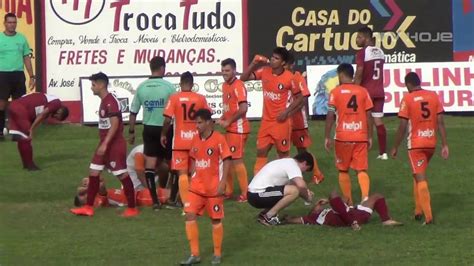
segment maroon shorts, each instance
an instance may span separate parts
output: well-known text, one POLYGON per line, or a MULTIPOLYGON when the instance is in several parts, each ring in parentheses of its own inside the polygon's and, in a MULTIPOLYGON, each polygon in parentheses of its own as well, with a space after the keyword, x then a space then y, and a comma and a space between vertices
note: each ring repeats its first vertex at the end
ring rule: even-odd
POLYGON ((15 102, 12 102, 9 107, 8 113, 9 123, 9 134, 14 135, 18 135, 24 138, 29 138, 31 123, 28 117, 28 112, 24 106, 15 102))
MULTIPOLYGON (((95 153, 92 159, 90 166, 90 170, 102 171, 106 167, 111 171, 113 175, 118 176, 122 174, 127 172, 126 158, 127 154, 127 146, 126 142, 124 138, 119 138, 112 141, 109 145, 104 155, 100 156, 95 153)), ((100 142, 98 146, 100 146, 100 142)))
MULTIPOLYGON (((303 224, 320 225, 324 225, 336 227, 343 227, 350 226, 350 224, 346 224, 338 213, 331 209, 328 208, 321 211, 312 213, 306 216, 302 217, 303 224)), ((369 220, 373 211, 369 208, 358 205, 358 206, 349 210, 349 214, 360 224, 366 224, 369 220)))

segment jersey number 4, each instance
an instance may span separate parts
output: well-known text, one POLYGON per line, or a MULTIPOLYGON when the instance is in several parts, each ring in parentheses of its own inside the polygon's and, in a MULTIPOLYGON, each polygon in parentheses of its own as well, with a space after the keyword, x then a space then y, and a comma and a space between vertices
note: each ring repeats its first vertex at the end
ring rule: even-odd
POLYGON ((357 103, 357 99, 356 95, 352 95, 348 102, 346 106, 348 109, 352 109, 355 112, 357 112, 358 107, 357 103))
POLYGON ((181 105, 183 109, 183 120, 187 121, 188 120, 194 120, 196 112, 195 108, 195 104, 194 103, 189 107, 189 111, 187 105, 188 104, 182 103, 181 105))

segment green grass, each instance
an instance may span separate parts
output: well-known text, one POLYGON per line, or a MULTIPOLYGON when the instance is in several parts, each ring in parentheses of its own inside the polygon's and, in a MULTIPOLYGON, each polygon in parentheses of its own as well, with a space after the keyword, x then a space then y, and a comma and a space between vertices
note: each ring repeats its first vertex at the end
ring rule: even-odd
MULTIPOLYGON (((438 150, 431 163, 428 172, 429 183, 436 226, 423 227, 412 219, 412 180, 405 150, 401 148, 398 160, 377 161, 375 149, 370 152, 369 173, 371 180, 371 191, 385 193, 392 217, 406 223, 402 228, 383 228, 376 216, 359 232, 354 232, 347 228, 325 228, 317 226, 287 226, 267 228, 257 224, 254 217, 259 212, 247 204, 239 204, 227 201, 225 205, 224 236, 224 265, 360 265, 368 264, 425 265, 465 265, 474 263, 474 222, 473 216, 474 166, 473 151, 474 124, 472 117, 447 117, 446 121, 451 155, 448 161, 441 160, 438 150)), ((0 144, 0 265, 174 265, 189 254, 183 219, 178 210, 165 210, 155 213, 150 208, 143 208, 140 217, 126 220, 118 216, 119 210, 112 208, 98 209, 94 218, 76 217, 68 213, 76 187, 82 178, 87 175, 89 162, 97 143, 97 128, 69 125, 59 126, 41 126, 35 137, 34 144, 36 162, 44 170, 32 173, 22 170, 15 143, 7 141, 0 144)), ((326 176, 325 182, 320 185, 310 185, 317 197, 325 197, 332 190, 338 188, 337 177, 332 154, 327 154, 323 149, 323 121, 311 121, 311 134, 314 142, 311 150, 318 156, 320 166, 326 176)), ((203 264, 209 264, 212 253, 211 225, 208 218, 204 217, 199 220, 203 264)), ((259 123, 252 123, 253 133, 249 140, 245 159, 248 171, 252 169, 255 158, 255 135, 259 123)), ((299 200, 283 212, 291 214, 305 214, 309 209, 299 200)), ((387 118, 386 123, 391 143, 398 122, 396 118, 387 118)), ((360 196, 357 181, 353 178, 353 191, 356 201, 360 196)), ((107 180, 110 186, 118 186, 118 182, 108 175, 107 180)))

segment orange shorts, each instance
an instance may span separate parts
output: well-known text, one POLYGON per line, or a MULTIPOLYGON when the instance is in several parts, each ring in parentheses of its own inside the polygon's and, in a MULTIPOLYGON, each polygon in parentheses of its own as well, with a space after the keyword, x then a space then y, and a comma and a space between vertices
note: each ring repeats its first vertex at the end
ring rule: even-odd
POLYGON ((240 159, 244 156, 245 144, 247 140, 248 136, 248 134, 244 134, 227 132, 225 135, 226 140, 232 154, 232 159, 240 159))
POLYGON ((336 166, 338 170, 343 171, 347 171, 351 168, 357 171, 366 170, 368 169, 368 144, 365 142, 347 142, 335 141, 335 146, 336 166))
POLYGON ((311 137, 310 137, 308 129, 302 129, 300 130, 293 130, 291 136, 292 141, 293 145, 297 148, 309 148, 312 143, 311 137))
POLYGON ((197 215, 201 216, 205 210, 211 219, 220 219, 224 218, 224 201, 223 197, 204 197, 192 192, 188 193, 188 204, 185 203, 184 212, 189 213, 193 213, 197 215))
POLYGON ((185 150, 173 150, 172 152, 172 156, 171 169, 174 170, 183 170, 187 171, 189 168, 189 151, 185 150))
MULTIPOLYGON (((149 189, 145 188, 144 189, 137 191, 136 192, 136 202, 137 206, 152 206, 153 202, 149 189)), ((170 191, 171 190, 158 187, 157 189, 157 193, 158 199, 161 203, 165 203, 169 198, 170 191)))
POLYGON ((270 145, 275 145, 277 150, 281 152, 288 152, 290 149, 291 125, 291 119, 286 119, 288 120, 282 123, 275 121, 262 121, 258 132, 257 139, 257 149, 262 149, 270 145))
POLYGON ((435 151, 435 149, 411 149, 413 150, 408 150, 408 155, 411 165, 413 174, 423 174, 425 173, 430 160, 432 157, 435 151))

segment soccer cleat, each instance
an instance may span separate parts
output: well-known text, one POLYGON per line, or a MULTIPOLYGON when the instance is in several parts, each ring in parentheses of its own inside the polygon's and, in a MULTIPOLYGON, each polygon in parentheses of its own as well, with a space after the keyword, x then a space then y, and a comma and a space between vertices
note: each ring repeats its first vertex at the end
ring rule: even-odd
POLYGON ((280 225, 281 223, 279 219, 276 215, 270 218, 265 214, 261 215, 260 214, 257 220, 257 221, 263 225, 268 226, 273 226, 280 225))
POLYGON ((383 226, 402 226, 403 224, 403 223, 390 219, 388 220, 387 220, 383 222, 382 221, 383 226))
POLYGON ((313 182, 316 184, 319 184, 323 182, 325 177, 324 178, 324 174, 321 172, 316 173, 314 174, 312 180, 313 178, 313 182))
POLYGON ((423 222, 422 226, 434 225, 434 223, 432 219, 431 221, 427 221, 423 222))
POLYGON ((185 260, 180 262, 180 265, 190 265, 199 264, 201 262, 201 258, 199 256, 195 256, 191 255, 190 257, 185 260))
POLYGON ((175 209, 182 208, 183 206, 180 202, 176 201, 178 202, 167 201, 164 205, 165 208, 168 209, 172 210, 175 209))
POLYGON ((37 171, 41 170, 39 167, 34 164, 30 165, 25 167, 27 168, 24 169, 27 169, 29 171, 37 171))
POLYGON ((377 159, 384 160, 388 160, 388 156, 387 153, 383 153, 383 154, 377 156, 377 159))
POLYGON ((121 216, 126 218, 131 217, 137 216, 139 213, 138 209, 136 208, 127 208, 121 215, 121 216))
POLYGON ((247 202, 247 197, 243 195, 240 195, 237 199, 236 201, 240 203, 244 203, 247 202))
POLYGON ((162 207, 161 203, 155 203, 157 204, 153 204, 152 209, 155 211, 159 211, 162 207))
POLYGON ((423 215, 421 214, 416 214, 415 213, 414 218, 416 221, 421 221, 423 219, 423 215))
POLYGON ((360 231, 361 229, 361 228, 357 221, 354 221, 351 225, 352 230, 356 231, 360 231))
POLYGON ((211 263, 212 265, 216 265, 221 264, 222 257, 221 256, 217 256, 215 254, 212 258, 211 263))
POLYGON ((70 209, 70 212, 76 215, 85 216, 92 216, 94 215, 94 211, 93 207, 86 205, 81 207, 70 209))

